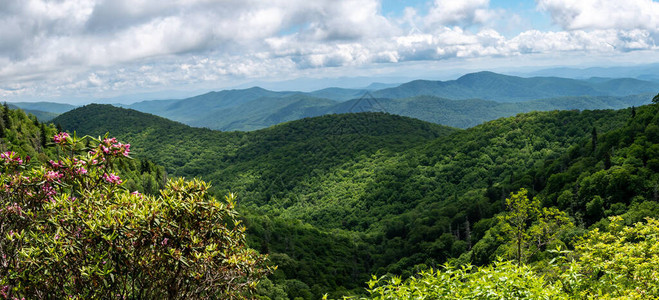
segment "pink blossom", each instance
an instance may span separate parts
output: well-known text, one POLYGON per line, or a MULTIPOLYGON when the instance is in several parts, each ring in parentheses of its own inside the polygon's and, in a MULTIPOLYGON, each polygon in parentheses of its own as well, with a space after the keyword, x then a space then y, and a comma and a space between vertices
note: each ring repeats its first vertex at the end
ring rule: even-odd
POLYGON ((127 143, 128 144, 123 145, 125 146, 123 154, 124 156, 128 157, 128 155, 130 151, 130 147, 131 145, 127 143))
POLYGON ((59 168, 63 166, 62 162, 61 161, 55 162, 52 160, 49 161, 49 162, 53 168, 59 168))
POLYGON ((64 175, 56 171, 49 171, 47 172, 46 172, 45 176, 48 181, 51 181, 56 180, 63 177, 64 175))
POLYGON ((122 182, 122 181, 119 176, 116 175, 112 173, 107 173, 103 175, 104 180, 109 183, 117 184, 121 184, 122 182))
POLYGON ((162 242, 161 241, 161 245, 167 245, 168 241, 168 238, 164 238, 162 242))
POLYGON ((75 170, 76 174, 86 174, 87 172, 87 170, 83 167, 81 167, 75 170))
POLYGON ((68 133, 64 132, 60 132, 60 133, 55 135, 53 138, 54 142, 58 144, 64 144, 67 142, 67 138, 71 137, 70 136, 68 133))
POLYGON ((23 164, 23 160, 14 152, 13 151, 10 151, 6 152, 0 153, 0 159, 2 159, 8 162, 15 162, 19 165, 23 164))

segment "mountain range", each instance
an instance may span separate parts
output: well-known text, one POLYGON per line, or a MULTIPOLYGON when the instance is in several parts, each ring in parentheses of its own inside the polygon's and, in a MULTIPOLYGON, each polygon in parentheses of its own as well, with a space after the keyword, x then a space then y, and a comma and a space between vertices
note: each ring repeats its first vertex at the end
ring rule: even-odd
MULTIPOLYGON (((327 88, 311 92, 283 91, 272 91, 257 87, 237 90, 226 90, 208 93, 184 99, 156 100, 143 101, 127 105, 116 105, 160 116, 192 126, 228 131, 247 131, 260 129, 293 120, 330 114, 354 112, 385 112, 409 117, 458 128, 468 128, 498 118, 536 110, 597 109, 617 109, 648 104, 659 88, 659 83, 629 78, 611 78, 595 77, 587 79, 574 79, 554 77, 532 77, 528 78, 504 75, 490 72, 479 72, 465 75, 455 80, 442 81, 417 80, 394 86, 386 84, 375 84, 363 89, 327 88)), ((28 110, 44 120, 48 120, 56 115, 74 108, 72 105, 43 103, 13 103, 19 107, 28 110)))

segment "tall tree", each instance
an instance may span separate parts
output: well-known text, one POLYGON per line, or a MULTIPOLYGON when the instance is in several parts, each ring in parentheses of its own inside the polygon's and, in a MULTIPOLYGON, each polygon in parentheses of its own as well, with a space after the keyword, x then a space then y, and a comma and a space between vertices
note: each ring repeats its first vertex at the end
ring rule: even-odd
POLYGON ((506 200, 508 212, 499 218, 502 228, 502 232, 510 238, 513 247, 514 257, 520 265, 548 245, 556 240, 560 233, 573 226, 566 213, 554 208, 541 208, 541 202, 536 198, 529 199, 527 195, 527 190, 523 188, 519 192, 511 194, 506 200))
POLYGON ((592 144, 592 152, 594 152, 596 148, 597 144, 597 132, 596 127, 593 127, 591 134, 592 144))
POLYGON ((42 123, 40 125, 40 138, 41 146, 44 147, 46 146, 47 142, 47 136, 45 125, 46 124, 42 123))
POLYGON ((3 119, 5 127, 5 128, 10 129, 12 128, 12 125, 10 115, 10 110, 6 102, 5 102, 3 106, 3 119))

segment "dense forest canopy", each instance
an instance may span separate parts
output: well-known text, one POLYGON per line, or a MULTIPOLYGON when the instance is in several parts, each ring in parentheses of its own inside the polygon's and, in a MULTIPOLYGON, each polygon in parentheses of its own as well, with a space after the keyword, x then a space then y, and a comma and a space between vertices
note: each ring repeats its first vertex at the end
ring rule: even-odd
MULTIPOLYGON (((192 128, 157 117, 108 106, 90 105, 63 115, 56 120, 65 128, 87 134, 99 134, 109 131, 132 142, 138 154, 165 167, 170 175, 202 178, 211 182, 217 195, 230 191, 239 194, 239 207, 245 216, 250 244, 261 252, 268 253, 279 268, 269 279, 272 289, 286 291, 288 296, 319 297, 324 291, 335 297, 348 293, 363 293, 363 284, 370 274, 398 274, 406 278, 418 271, 450 261, 483 265, 508 252, 496 216, 506 210, 506 198, 522 187, 544 207, 554 207, 568 213, 575 227, 557 238, 564 246, 571 246, 571 239, 592 226, 605 226, 607 216, 626 214, 632 223, 654 214, 656 171, 653 160, 657 107, 650 105, 622 110, 534 112, 496 120, 465 130, 458 130, 381 113, 334 115, 300 120, 253 132, 222 132, 192 128)), ((546 258, 543 248, 527 260, 531 262, 546 258)))
MULTIPOLYGON (((275 273, 263 282, 259 294, 264 297, 317 298, 328 291, 332 297, 349 294, 364 294, 364 284, 371 275, 396 274, 406 278, 420 271, 438 267, 447 262, 486 265, 503 256, 536 266, 550 258, 548 246, 576 247, 574 238, 593 228, 607 230, 610 216, 622 216, 619 222, 630 224, 658 215, 657 199, 659 132, 658 108, 655 104, 618 111, 569 111, 535 112, 489 122, 467 130, 459 130, 396 116, 378 113, 335 115, 301 120, 250 133, 224 132, 193 128, 157 117, 109 106, 90 105, 63 115, 55 121, 80 136, 110 131, 130 141, 137 158, 117 164, 125 188, 155 195, 171 176, 198 177, 212 182, 211 194, 220 195, 234 191, 238 196, 238 206, 248 230, 247 241, 253 248, 270 255, 271 263, 279 266, 275 273), (512 232, 500 216, 510 209, 511 194, 523 188, 538 207, 528 220, 545 224, 562 216, 545 209, 551 208, 570 216, 568 226, 552 235, 551 242, 532 245, 525 236, 533 236, 533 228, 518 239, 517 248, 530 250, 517 253, 504 236, 512 232)), ((35 160, 46 161, 63 154, 46 139, 56 132, 54 125, 46 125, 20 111, 4 108, 2 112, 3 149, 35 160)))

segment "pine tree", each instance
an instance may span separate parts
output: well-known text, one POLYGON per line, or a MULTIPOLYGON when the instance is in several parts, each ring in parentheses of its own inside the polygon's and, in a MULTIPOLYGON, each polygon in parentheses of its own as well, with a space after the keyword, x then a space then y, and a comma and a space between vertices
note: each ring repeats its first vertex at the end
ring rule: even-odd
POLYGON ((592 150, 593 154, 596 148, 597 142, 597 131, 595 127, 593 127, 591 135, 592 135, 592 150))
POLYGON ((12 127, 12 125, 10 115, 10 111, 8 106, 6 102, 4 103, 3 116, 4 125, 6 129, 11 129, 12 127))
POLYGON ((41 145, 42 147, 46 147, 47 139, 46 135, 47 135, 46 131, 45 124, 41 123, 40 128, 40 133, 41 145))

